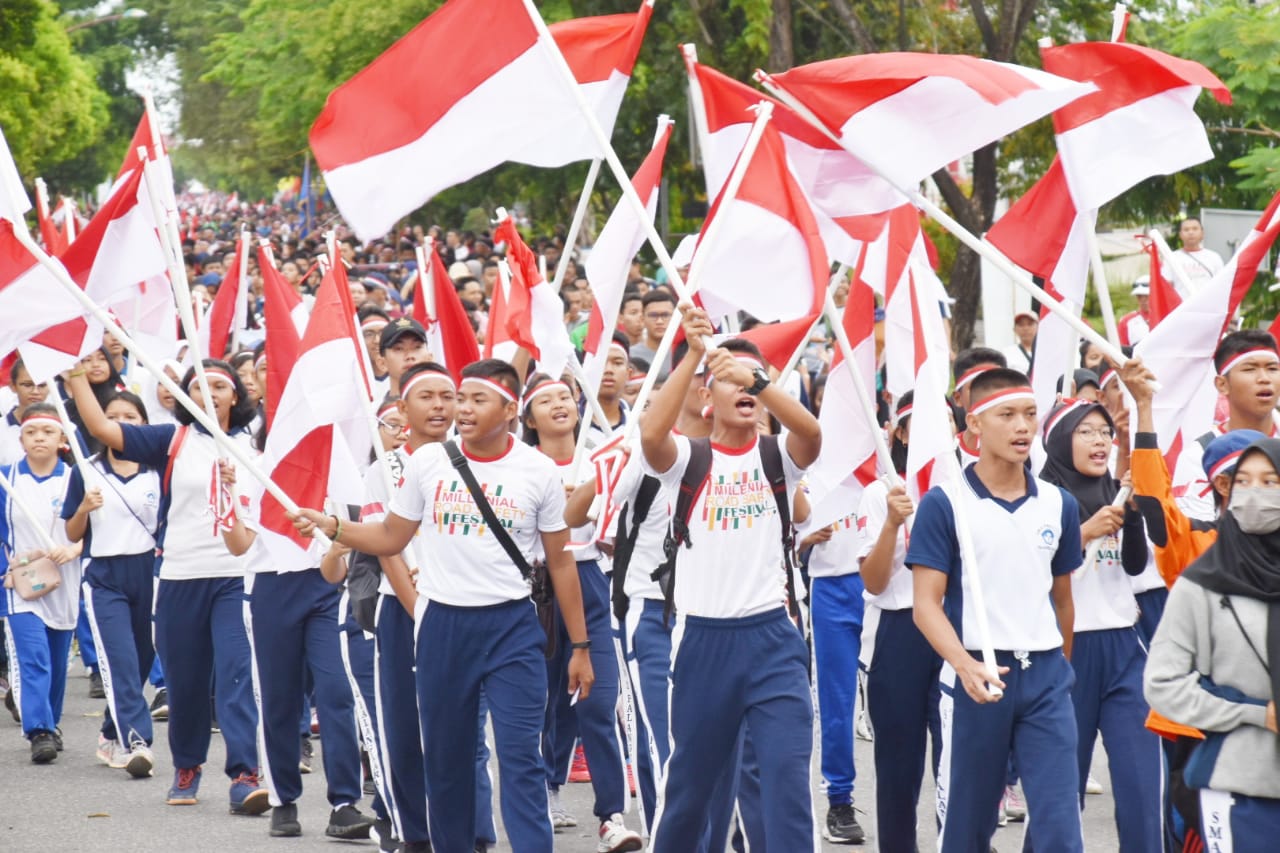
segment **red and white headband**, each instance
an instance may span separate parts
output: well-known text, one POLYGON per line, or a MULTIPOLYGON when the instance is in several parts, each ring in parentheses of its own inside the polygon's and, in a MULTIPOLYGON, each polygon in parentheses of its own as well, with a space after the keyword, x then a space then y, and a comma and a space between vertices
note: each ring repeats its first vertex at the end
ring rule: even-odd
POLYGON ((381 329, 389 325, 387 320, 377 315, 371 315, 361 322, 361 329, 381 329))
POLYGON ((1035 396, 1033 390, 1030 386, 1019 386, 1000 390, 979 401, 971 407, 968 414, 977 415, 1003 404, 1008 403, 1028 401, 1035 402, 1035 396))
POLYGON ((1226 473, 1237 465, 1241 456, 1246 448, 1242 449, 1226 455, 1213 466, 1209 472, 1208 477, 1210 483, 1219 475, 1226 473))
POLYGON ((631 373, 626 383, 628 387, 641 385, 645 381, 647 374, 645 373, 631 373))
POLYGON ((964 387, 969 384, 980 375, 991 370, 999 368, 999 365, 994 363, 981 363, 971 368, 961 375, 956 381, 954 389, 957 393, 964 387))
POLYGON ((446 373, 434 370, 423 370, 413 375, 404 385, 401 389, 401 399, 407 399, 412 388, 416 385, 423 381, 434 379, 445 382, 448 386, 450 390, 456 391, 456 386, 451 376, 446 373))
POLYGON ((1225 376, 1235 367, 1246 360, 1257 357, 1264 357, 1268 363, 1280 362, 1280 355, 1274 349, 1263 347, 1257 348, 1249 349, 1239 353, 1226 362, 1218 372, 1218 376, 1225 376))
POLYGON ((1062 400, 1062 404, 1057 411, 1051 412, 1044 426, 1043 434, 1046 441, 1051 433, 1062 421, 1066 414, 1084 407, 1095 406, 1101 406, 1098 403, 1084 399, 1074 398, 1067 398, 1062 400))
POLYGON ((610 342, 609 350, 611 351, 615 349, 619 352, 623 354, 624 357, 629 359, 629 351, 618 342, 616 340, 610 342))
POLYGON ((905 419, 911 416, 913 409, 913 402, 901 407, 895 411, 893 421, 894 426, 898 425, 905 419))
POLYGON ((572 390, 565 382, 558 380, 545 380, 533 386, 525 392, 523 406, 527 409, 532 403, 535 398, 545 393, 563 391, 572 394, 572 390))
MULTIPOLYGON (((204 371, 208 380, 212 381, 216 379, 221 379, 234 389, 236 382, 235 377, 225 369, 220 367, 205 367, 204 371)), ((192 378, 185 384, 184 391, 190 392, 191 385, 197 381, 197 374, 193 373, 192 378)))
POLYGON ((380 422, 384 416, 398 409, 398 400, 391 400, 386 402, 377 410, 376 415, 377 418, 380 422))
POLYGON ((65 431, 63 424, 59 417, 53 414, 42 412, 37 412, 24 417, 21 422, 21 426, 24 427, 30 423, 48 423, 60 430, 65 431))
POLYGON ((1105 389, 1107 385, 1118 379, 1118 374, 1114 369, 1108 368, 1103 373, 1099 381, 1099 390, 1105 389))
POLYGON ((487 378, 475 376, 468 376, 462 378, 461 386, 474 385, 479 385, 498 394, 507 401, 514 403, 518 402, 514 394, 507 388, 503 385, 487 378))

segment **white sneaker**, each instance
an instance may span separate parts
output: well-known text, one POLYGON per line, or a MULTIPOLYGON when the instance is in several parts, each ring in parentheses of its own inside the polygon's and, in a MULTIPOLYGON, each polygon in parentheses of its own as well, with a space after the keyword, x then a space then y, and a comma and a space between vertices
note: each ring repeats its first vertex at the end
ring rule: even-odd
POLYGON ((1085 790, 1086 794, 1093 795, 1101 795, 1104 791, 1102 785, 1090 774, 1087 779, 1085 790))
POLYGON ((124 768, 133 778, 140 778, 151 777, 155 762, 154 756, 150 748, 140 740, 135 742, 126 757, 124 768))
POLYGON ((1002 815, 1010 821, 1020 822, 1026 819, 1027 811, 1025 802, 1015 786, 1006 786, 1005 795, 1002 801, 1002 815))
POLYGON ((99 733, 98 747, 96 752, 97 758, 109 767, 115 769, 122 769, 126 766, 130 753, 119 741, 113 739, 109 740, 99 733))
POLYGON ((597 848, 597 853, 622 853, 622 851, 639 851, 644 844, 639 833, 628 829, 625 825, 621 814, 615 813, 608 820, 600 824, 597 848))
POLYGON ((565 809, 561 803, 558 789, 548 789, 549 808, 553 829, 558 829, 577 827, 577 820, 565 809))

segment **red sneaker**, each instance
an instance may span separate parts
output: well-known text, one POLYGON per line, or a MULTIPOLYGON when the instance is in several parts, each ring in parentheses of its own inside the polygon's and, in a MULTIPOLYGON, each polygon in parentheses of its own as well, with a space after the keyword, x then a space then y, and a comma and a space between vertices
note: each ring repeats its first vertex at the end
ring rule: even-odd
POLYGON ((569 783, 590 783, 591 777, 583 749, 580 742, 575 749, 568 779, 569 783))

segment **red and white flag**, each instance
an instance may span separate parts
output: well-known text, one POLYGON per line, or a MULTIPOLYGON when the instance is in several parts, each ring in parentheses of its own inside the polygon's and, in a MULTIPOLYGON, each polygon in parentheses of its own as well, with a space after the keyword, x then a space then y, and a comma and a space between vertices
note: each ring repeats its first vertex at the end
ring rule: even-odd
POLYGON ((461 383, 461 372, 464 367, 480 358, 479 346, 473 329, 437 249, 432 243, 427 250, 428 267, 424 276, 419 276, 419 286, 415 288, 412 315, 426 328, 428 349, 439 364, 447 368, 456 383, 461 383), (436 314, 434 318, 428 313, 425 296, 427 287, 432 288, 436 314))
POLYGON ((1209 89, 1221 104, 1232 102, 1225 84, 1203 65, 1134 44, 1111 42, 1086 42, 1041 49, 1044 70, 1065 78, 1096 85, 1097 91, 1056 109, 1053 118, 1058 149, 1076 203, 1080 210, 1096 209, 1143 180, 1156 175, 1171 174, 1214 157, 1202 122, 1193 110, 1201 89, 1209 89))
POLYGON ((562 72, 557 51, 562 53, 606 134, 610 134, 651 13, 651 0, 635 14, 578 19, 552 27, 553 41, 540 36, 524 0, 450 0, 349 81, 332 91, 310 134, 310 143, 329 190, 347 221, 365 241, 385 233, 395 222, 441 192, 507 161, 550 168, 603 155, 562 72))
POLYGON ((1280 230, 1280 194, 1276 195, 1223 270, 1170 314, 1138 344, 1134 351, 1162 384, 1152 403, 1157 434, 1175 485, 1189 483, 1203 478, 1198 453, 1182 454, 1182 450, 1212 428, 1217 392, 1213 385, 1214 369, 1212 355, 1230 320, 1246 295, 1280 230))
POLYGON ((301 338, 307 327, 306 307, 296 292, 275 268, 271 254, 266 247, 260 245, 258 254, 259 268, 263 277, 265 341, 264 355, 267 360, 265 399, 265 414, 267 427, 272 426, 284 387, 301 350, 301 338))
MULTIPOLYGON (((372 448, 368 426, 369 394, 360 373, 358 343, 344 266, 333 266, 321 283, 296 363, 287 375, 261 460, 262 469, 302 506, 323 506, 327 498, 338 504, 364 504, 363 474, 372 448)), ((277 569, 284 571, 315 566, 314 541, 299 536, 282 507, 270 494, 258 493, 260 533, 277 569)))
POLYGON ((512 218, 508 215, 493 232, 493 239, 507 243, 507 257, 511 270, 510 291, 507 295, 504 327, 510 339, 528 351, 538 363, 538 370, 557 378, 576 355, 565 325, 563 302, 539 271, 536 257, 520 236, 512 218))
POLYGON ((782 136, 793 173, 810 198, 828 253, 834 259, 852 266, 857 260, 861 241, 866 239, 861 218, 906 203, 905 197, 863 163, 794 113, 790 108, 756 90, 694 60, 692 46, 686 44, 684 52, 695 108, 701 107, 706 133, 700 144, 709 199, 718 196, 747 138, 754 116, 753 108, 764 99, 775 105, 771 121, 782 136))
POLYGON ((733 197, 726 196, 727 185, 710 210, 694 254, 690 277, 697 287, 699 300, 713 318, 744 311, 764 322, 814 317, 822 311, 830 269, 826 249, 810 204, 788 166, 786 150, 779 130, 768 122, 748 163, 743 164, 743 177, 733 197))
MULTIPOLYGON (((850 507, 857 507, 863 488, 877 478, 876 442, 863 408, 875 405, 875 399, 859 400, 841 353, 837 351, 828 377, 819 419, 825 436, 838 436, 839 440, 824 441, 818 458, 808 470, 806 477, 812 509, 808 529, 818 529, 848 515, 850 507)), ((874 393, 875 384, 874 293, 868 285, 854 276, 842 320, 851 344, 857 369, 868 393, 874 393)))
POLYGON ((1035 69, 966 56, 916 53, 882 53, 852 56, 809 64, 775 75, 757 73, 758 78, 781 89, 799 101, 866 163, 878 166, 893 185, 909 189, 939 169, 1094 90, 1093 84, 1075 82, 1035 69))
MULTIPOLYGON (((910 351, 915 377, 911 410, 911 439, 908 445, 906 483, 908 495, 917 502, 931 487, 947 480, 957 468, 951 463, 955 460, 954 422, 946 397, 950 382, 950 348, 938 301, 945 295, 935 277, 927 276, 918 277, 908 268, 905 284, 897 288, 891 302, 905 299, 909 304, 913 324, 910 351)), ((891 360, 900 354, 899 343, 895 341, 895 349, 886 355, 891 360)), ((886 329, 886 349, 890 346, 886 329)))
POLYGON ((490 301, 483 351, 483 358, 498 358, 508 361, 512 360, 518 347, 507 328, 508 302, 508 294, 510 287, 510 279, 505 260, 500 260, 500 277, 490 301))
MULTIPOLYGON (((132 300, 144 281, 166 274, 167 263, 151 204, 139 172, 132 172, 122 183, 118 190, 98 212, 85 229, 60 258, 73 280, 99 305, 114 305, 132 300)), ((33 380, 46 382, 59 372, 73 366, 78 359, 101 346, 103 329, 98 322, 80 312, 81 316, 43 331, 20 348, 33 380)))
POLYGON ((6 218, 0 218, 0 352, 8 353, 45 330, 80 316, 83 310, 79 303, 57 279, 56 274, 42 265, 37 257, 29 252, 16 237, 14 224, 6 218))
POLYGON ((1149 238, 1144 238, 1144 250, 1149 254, 1149 329, 1155 329, 1157 325, 1180 305, 1182 300, 1172 282, 1165 277, 1162 272, 1158 246, 1149 238))
MULTIPOLYGON (((583 366, 588 382, 586 391, 594 396, 601 381, 632 260, 646 241, 646 223, 634 212, 634 207, 623 199, 618 204, 602 229, 586 261, 586 272, 595 296, 583 345, 585 355, 583 366)), ((650 152, 632 178, 632 185, 646 206, 648 224, 652 223, 657 209, 664 157, 673 127, 669 118, 662 116, 659 120, 657 137, 650 152)))
POLYGON ((22 181, 4 136, 2 127, 0 129, 0 219, 6 219, 12 222, 21 224, 24 216, 31 208, 31 203, 23 187, 22 181))
POLYGON ((227 268, 221 283, 205 317, 199 328, 201 348, 207 357, 217 359, 223 358, 239 324, 244 324, 247 305, 247 272, 241 262, 242 257, 247 250, 247 235, 242 234, 238 241, 230 264, 227 268))
POLYGON ((35 183, 36 195, 36 211, 38 227, 45 250, 48 254, 56 256, 61 254, 65 251, 69 244, 65 234, 54 221, 53 211, 50 209, 47 188, 43 179, 37 178, 35 183))

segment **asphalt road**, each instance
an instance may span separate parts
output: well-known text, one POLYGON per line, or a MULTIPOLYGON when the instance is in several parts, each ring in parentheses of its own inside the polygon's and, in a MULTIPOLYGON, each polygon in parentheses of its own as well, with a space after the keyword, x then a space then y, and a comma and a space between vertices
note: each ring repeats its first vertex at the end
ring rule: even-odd
MULTIPOLYGON (((88 683, 78 662, 72 668, 62 726, 66 749, 52 765, 33 766, 19 726, 0 709, 0 851, 7 853, 61 853, 65 851, 114 851, 118 853, 215 853, 219 851, 376 851, 373 842, 336 842, 324 837, 329 807, 324 795, 324 778, 318 743, 314 773, 304 777, 305 794, 298 805, 304 836, 294 839, 273 839, 268 836, 269 817, 237 817, 227 813, 227 782, 220 772, 223 753, 221 738, 215 734, 201 789, 201 803, 190 807, 170 807, 163 802, 172 775, 163 722, 157 725, 155 777, 136 781, 99 763, 95 758, 96 738, 102 715, 102 702, 88 699, 88 683)), ((1089 797, 1084 815, 1086 850, 1113 851, 1118 849, 1105 755, 1099 747, 1093 772, 1109 793, 1089 797)), ((595 853, 594 827, 589 826, 592 800, 590 784, 567 785, 561 797, 582 825, 557 835, 556 850, 568 853, 595 853)), ((862 849, 875 850, 874 788, 871 744, 861 740, 856 743, 857 805, 870 840, 862 849)), ((932 785, 927 782, 920 805, 921 851, 933 848, 932 785)), ((1021 850, 1022 824, 1011 824, 996 834, 993 846, 1002 853, 1021 850)), ((813 782, 819 821, 825 816, 825 801, 817 791, 820 779, 815 769, 813 782)), ((823 853, 852 849, 823 843, 823 853)), ((629 826, 639 825, 634 810, 628 817, 629 826)), ((509 850, 504 838, 497 849, 509 850)))

